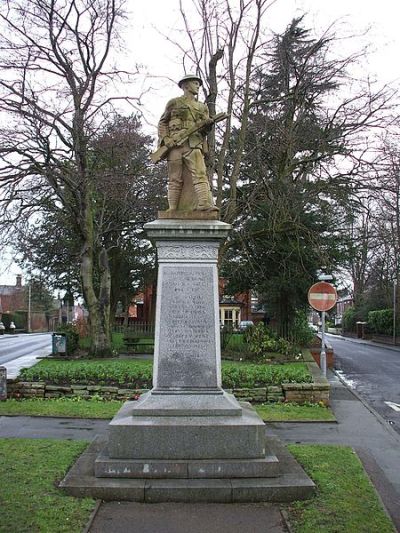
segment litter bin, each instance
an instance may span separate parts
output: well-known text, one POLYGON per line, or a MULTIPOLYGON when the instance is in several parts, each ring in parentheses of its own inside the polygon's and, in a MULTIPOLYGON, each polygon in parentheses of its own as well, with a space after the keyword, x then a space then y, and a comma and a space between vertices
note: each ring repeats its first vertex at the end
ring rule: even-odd
POLYGON ((54 355, 59 354, 66 355, 67 351, 67 338, 65 333, 53 333, 52 336, 52 354, 54 355))
POLYGON ((367 324, 367 322, 357 321, 356 324, 357 338, 364 339, 365 337, 365 328, 367 324))

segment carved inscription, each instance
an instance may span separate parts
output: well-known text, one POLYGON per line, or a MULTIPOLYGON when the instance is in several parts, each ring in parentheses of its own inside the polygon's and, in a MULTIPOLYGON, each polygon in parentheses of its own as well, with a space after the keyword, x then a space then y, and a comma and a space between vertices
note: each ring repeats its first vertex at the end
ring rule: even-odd
POLYGON ((199 243, 181 243, 177 244, 173 244, 159 245, 158 250, 158 256, 160 260, 167 259, 208 259, 217 260, 218 256, 218 247, 216 243, 201 244, 199 243))
POLYGON ((158 386, 163 387, 216 387, 216 349, 214 307, 213 267, 182 266, 176 265, 163 266, 161 296, 160 337, 159 379, 158 386))

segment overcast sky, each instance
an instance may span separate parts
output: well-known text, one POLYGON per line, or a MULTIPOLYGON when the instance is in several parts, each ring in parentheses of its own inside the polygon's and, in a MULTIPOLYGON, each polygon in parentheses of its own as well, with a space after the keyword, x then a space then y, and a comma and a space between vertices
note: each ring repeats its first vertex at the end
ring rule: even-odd
MULTIPOLYGON (((399 29, 400 13, 400 0, 332 0, 279 0, 269 11, 266 21, 270 30, 281 33, 294 17, 306 13, 305 25, 316 30, 317 35, 338 20, 340 35, 358 35, 355 39, 343 41, 343 46, 348 47, 349 53, 363 45, 368 45, 370 52, 369 58, 364 65, 365 73, 383 83, 397 83, 400 79, 400 33, 399 29)), ((129 15, 123 35, 127 45, 125 62, 141 63, 149 73, 155 76, 159 81, 152 81, 153 90, 144 98, 144 113, 149 125, 146 129, 150 132, 162 110, 166 100, 178 94, 179 90, 172 81, 168 82, 167 77, 177 81, 183 75, 179 51, 163 37, 181 25, 178 0, 128 0, 129 15)), ((0 265, 0 284, 15 284, 15 275, 21 271, 14 265, 10 254, 2 254, 0 265)), ((192 1, 185 0, 184 4, 189 8, 192 1)), ((140 92, 141 88, 139 84, 136 90, 140 92)))
MULTIPOLYGON (((269 10, 265 19, 268 29, 274 32, 282 32, 294 17, 306 13, 305 25, 316 30, 318 36, 336 21, 338 33, 342 36, 356 36, 343 41, 343 49, 351 51, 359 50, 365 44, 369 49, 369 59, 365 63, 365 72, 385 83, 400 79, 400 38, 399 34, 400 0, 343 0, 278 0, 269 10)), ((130 11, 130 23, 125 36, 132 58, 144 64, 150 74, 159 77, 159 92, 152 91, 150 98, 144 100, 147 108, 150 101, 153 113, 148 110, 146 116, 151 123, 156 122, 158 116, 162 111, 164 101, 180 92, 174 85, 165 81, 165 76, 178 80, 182 74, 181 57, 177 49, 162 36, 173 35, 175 29, 182 26, 178 0, 127 0, 130 11), (158 97, 162 92, 163 98, 158 97)), ((184 0, 184 5, 189 11, 192 0, 184 0)))

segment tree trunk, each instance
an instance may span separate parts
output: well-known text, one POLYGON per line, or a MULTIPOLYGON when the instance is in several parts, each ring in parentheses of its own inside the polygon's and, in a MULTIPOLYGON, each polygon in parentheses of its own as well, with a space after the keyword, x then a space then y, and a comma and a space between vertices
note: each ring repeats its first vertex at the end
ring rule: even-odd
POLYGON ((99 297, 97 297, 94 287, 94 274, 93 225, 93 220, 90 208, 86 207, 85 212, 85 227, 86 231, 85 240, 82 250, 81 265, 81 275, 84 298, 88 308, 90 320, 89 327, 91 341, 91 345, 90 349, 91 355, 98 357, 111 356, 110 313, 110 301, 111 279, 107 254, 105 249, 101 250, 99 259, 100 275, 100 280, 99 297))

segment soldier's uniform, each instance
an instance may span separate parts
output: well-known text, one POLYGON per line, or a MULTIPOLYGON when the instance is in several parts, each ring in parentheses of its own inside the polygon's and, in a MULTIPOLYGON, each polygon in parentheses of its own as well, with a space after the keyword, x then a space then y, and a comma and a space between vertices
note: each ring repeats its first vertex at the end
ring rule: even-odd
MULTIPOLYGON (((190 135, 187 141, 181 146, 171 148, 168 154, 168 195, 169 207, 172 211, 178 207, 180 195, 183 187, 184 172, 186 169, 192 180, 198 210, 209 210, 216 209, 213 203, 209 182, 204 161, 204 153, 207 147, 204 131, 197 131, 190 135)), ((209 113, 206 105, 185 96, 181 96, 173 99, 168 102, 159 122, 158 129, 160 144, 161 146, 167 137, 174 140, 197 123, 209 118, 209 113)))

